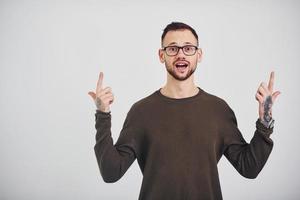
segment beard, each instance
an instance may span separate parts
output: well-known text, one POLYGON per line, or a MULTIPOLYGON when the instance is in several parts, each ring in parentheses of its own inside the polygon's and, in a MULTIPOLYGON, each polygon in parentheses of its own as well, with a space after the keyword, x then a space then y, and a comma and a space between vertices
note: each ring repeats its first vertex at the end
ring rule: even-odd
POLYGON ((184 77, 182 77, 178 76, 172 66, 167 67, 169 66, 166 63, 165 65, 167 70, 170 75, 175 79, 179 81, 183 81, 189 78, 195 71, 197 66, 194 67, 196 68, 190 68, 190 69, 184 77))

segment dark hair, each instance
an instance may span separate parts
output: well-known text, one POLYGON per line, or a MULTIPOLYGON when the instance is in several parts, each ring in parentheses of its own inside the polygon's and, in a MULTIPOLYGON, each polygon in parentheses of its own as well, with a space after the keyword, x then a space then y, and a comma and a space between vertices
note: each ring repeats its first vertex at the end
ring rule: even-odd
POLYGON ((163 31, 163 33, 161 37, 161 43, 162 43, 164 38, 165 38, 166 33, 170 31, 183 30, 185 29, 190 30, 197 40, 197 44, 198 42, 198 36, 195 30, 190 26, 184 23, 180 22, 173 22, 169 24, 168 24, 163 31))

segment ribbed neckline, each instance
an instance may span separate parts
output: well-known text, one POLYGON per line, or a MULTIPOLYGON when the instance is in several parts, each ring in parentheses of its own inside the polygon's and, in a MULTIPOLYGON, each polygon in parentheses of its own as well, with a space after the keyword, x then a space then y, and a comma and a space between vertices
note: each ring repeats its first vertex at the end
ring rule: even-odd
POLYGON ((193 100, 199 98, 204 91, 199 87, 197 85, 197 87, 199 90, 197 94, 193 96, 189 97, 181 98, 174 98, 168 97, 162 94, 160 90, 163 88, 159 88, 155 93, 161 98, 167 101, 172 102, 185 102, 193 100))

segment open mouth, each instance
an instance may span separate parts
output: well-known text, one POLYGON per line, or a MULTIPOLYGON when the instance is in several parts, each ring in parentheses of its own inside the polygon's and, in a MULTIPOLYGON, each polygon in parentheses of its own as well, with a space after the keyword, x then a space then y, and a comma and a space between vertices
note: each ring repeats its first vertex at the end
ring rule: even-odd
POLYGON ((180 63, 175 65, 177 69, 178 68, 186 68, 188 65, 184 63, 180 63))
POLYGON ((186 70, 188 66, 188 64, 186 63, 176 63, 175 66, 178 72, 179 70, 180 73, 184 73, 186 70))

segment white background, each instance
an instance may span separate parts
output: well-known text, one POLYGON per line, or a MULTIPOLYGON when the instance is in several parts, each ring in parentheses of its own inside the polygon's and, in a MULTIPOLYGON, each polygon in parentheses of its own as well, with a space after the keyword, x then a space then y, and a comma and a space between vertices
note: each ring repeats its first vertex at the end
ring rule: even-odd
POLYGON ((166 75, 165 66, 159 62, 158 53, 162 31, 167 24, 173 21, 185 22, 195 28, 199 36, 200 46, 203 50, 203 59, 195 73, 195 81, 201 88, 226 100, 235 112, 239 127, 248 143, 253 135, 258 114, 258 106, 254 96, 260 81, 268 81, 270 71, 275 70, 275 88, 282 92, 275 103, 273 110, 276 126, 273 134, 274 148, 265 167, 255 180, 246 179, 239 175, 224 156, 219 163, 220 180, 224 199, 265 200, 297 199, 300 195, 299 172, 300 163, 299 150, 299 98, 300 2, 295 0, 275 1, 256 0, 252 1, 181 1, 177 3, 171 0, 146 2, 113 0, 108 3, 100 1, 6 1, 0 0, 0 160, 0 199, 137 199, 142 181, 142 175, 136 161, 118 183, 110 184, 104 183, 100 175, 93 149, 95 142, 95 104, 87 93, 95 88, 99 72, 104 71, 104 86, 111 86, 115 95, 115 101, 112 107, 112 129, 114 142, 118 138, 125 116, 133 103, 155 91, 165 83, 166 75))

